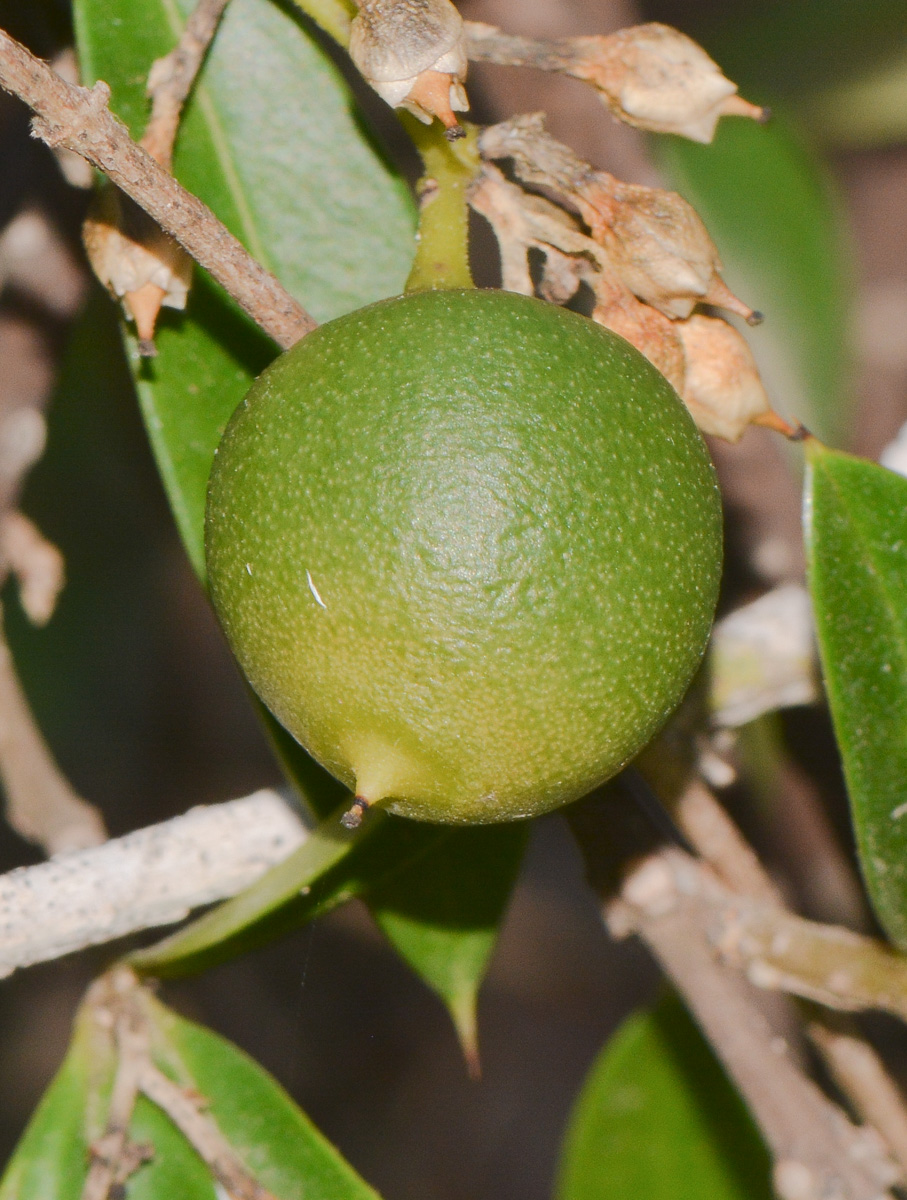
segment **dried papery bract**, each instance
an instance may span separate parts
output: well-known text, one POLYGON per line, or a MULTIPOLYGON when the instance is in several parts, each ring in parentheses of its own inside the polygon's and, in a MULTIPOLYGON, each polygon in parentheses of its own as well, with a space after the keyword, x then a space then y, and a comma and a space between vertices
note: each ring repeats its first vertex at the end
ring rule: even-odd
POLYGON ((722 115, 738 115, 764 121, 767 111, 737 96, 737 88, 698 44, 670 26, 652 23, 625 29, 609 37, 570 39, 575 55, 570 72, 598 87, 604 102, 621 121, 652 132, 679 134, 697 142, 710 143, 718 121, 722 115))
POLYGON ((507 179, 494 164, 485 163, 469 191, 469 204, 490 223, 497 239, 501 258, 502 287, 506 290, 532 296, 537 291, 544 298, 556 303, 564 304, 575 294, 586 274, 604 263, 600 248, 581 232, 575 218, 557 205, 543 197, 527 192, 507 179), (537 289, 530 270, 529 255, 535 249, 544 257, 537 289))
POLYGON ((625 289, 604 289, 600 287, 595 289, 600 298, 592 314, 593 320, 623 337, 639 350, 667 379, 678 392, 683 394, 685 383, 685 359, 683 347, 677 331, 677 324, 649 305, 643 303, 625 289), (603 290, 608 292, 605 298, 601 298, 603 290))
POLYGON ((469 111, 469 102, 463 85, 468 67, 462 19, 450 0, 364 0, 351 26, 349 50, 352 59, 369 84, 393 107, 403 107, 427 124, 437 117, 452 134, 459 129, 455 112, 469 111))
POLYGON ((718 252, 702 222, 690 205, 674 192, 622 183, 606 172, 598 171, 545 131, 543 113, 520 115, 483 131, 479 144, 483 158, 512 159, 517 176, 528 184, 553 192, 582 217, 594 241, 604 249, 612 269, 635 296, 672 318, 687 318, 697 303, 710 303, 730 310, 756 324, 761 317, 731 293, 719 275, 721 265, 718 252))
MULTIPOLYGON (((137 206, 106 183, 95 202, 83 227, 83 238, 94 273, 115 298, 121 299, 126 315, 136 323, 140 353, 147 356, 155 355, 154 332, 161 306, 184 310, 191 281, 192 261, 186 252, 137 206)), ((178 43, 170 53, 151 64, 146 91, 152 102, 151 114, 140 144, 155 161, 169 173, 172 169, 172 157, 183 106, 192 88, 228 0, 198 0, 178 43)))
POLYGON ((492 25, 468 21, 465 26, 470 60, 532 68, 570 75, 594 86, 615 117, 625 123, 654 132, 674 133, 702 142, 711 142, 719 117, 733 114, 764 122, 769 111, 740 98, 735 84, 725 78, 701 47, 673 28, 655 23, 628 28, 613 35, 547 39, 511 35, 492 25))
POLYGON ((685 383, 681 394, 699 428, 705 433, 716 435, 736 443, 750 423, 776 424, 768 418, 774 415, 750 348, 737 330, 722 320, 697 314, 675 325, 682 342, 686 361, 685 383))
POLYGON ((153 338, 158 313, 162 306, 181 310, 185 308, 191 279, 192 261, 177 243, 162 231, 159 226, 131 201, 107 183, 98 194, 83 225, 83 239, 90 263, 98 279, 123 305, 127 315, 135 321, 142 354, 154 354, 153 338))
POLYGON ((589 224, 593 237, 603 245, 622 280, 637 297, 672 318, 688 318, 696 303, 709 303, 732 311, 756 324, 760 316, 733 295, 720 277, 722 266, 716 246, 695 210, 677 193, 649 187, 622 183, 604 172, 596 172, 577 192, 583 218, 589 224))
POLYGON ((549 200, 527 192, 509 180, 493 165, 486 162, 469 195, 471 206, 489 221, 499 242, 503 288, 529 295, 535 294, 554 303, 563 304, 572 298, 582 282, 588 284, 597 299, 592 319, 624 337, 651 361, 678 391, 682 390, 684 378, 684 353, 673 322, 656 309, 639 301, 619 278, 603 248, 579 230, 576 218, 549 200), (542 258, 537 285, 530 270, 529 254, 532 249, 540 252, 542 258))

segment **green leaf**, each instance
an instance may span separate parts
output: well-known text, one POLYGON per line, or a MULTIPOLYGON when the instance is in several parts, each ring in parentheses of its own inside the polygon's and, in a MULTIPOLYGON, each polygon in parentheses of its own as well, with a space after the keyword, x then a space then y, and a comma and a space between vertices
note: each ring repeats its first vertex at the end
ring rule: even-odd
POLYGON ((743 1200, 771 1200, 769 1157, 743 1105, 702 1036, 677 999, 670 996, 651 1011, 630 1017, 606 1046, 591 1071, 570 1120, 556 1193, 558 1200, 743 1200))
POLYGON ((142 1165, 127 1182, 124 1200, 167 1200, 177 1196, 182 1200, 220 1200, 207 1167, 195 1151, 162 1111, 142 1095, 137 1098, 129 1135, 135 1142, 153 1147, 154 1155, 152 1160, 142 1165))
MULTIPOLYGON (((92 1018, 84 1008, 77 1019, 71 1046, 62 1065, 36 1110, 0 1181, 0 1200, 80 1200, 87 1172, 89 1144, 101 1133, 101 1120, 109 1102, 114 1066, 109 1049, 93 1036, 92 1018)), ((215 1190, 206 1166, 165 1115, 145 1098, 139 1097, 129 1132, 134 1141, 155 1146, 155 1160, 141 1167, 129 1181, 126 1193, 128 1200, 160 1200, 178 1195, 181 1200, 216 1200, 215 1190)))
POLYGON ((354 875, 357 858, 350 851, 359 850, 389 819, 377 810, 356 830, 348 830, 339 822, 346 803, 319 824, 296 851, 272 868, 247 889, 161 941, 128 957, 129 964, 139 972, 167 977, 208 968, 292 929, 350 897, 361 885, 354 875))
POLYGON ((476 1004, 478 992, 496 942, 498 929, 524 855, 529 827, 525 822, 515 824, 451 830, 443 843, 426 856, 369 891, 369 906, 381 928, 417 974, 439 995, 450 1011, 472 1074, 479 1070, 476 1004))
POLYGON ((672 137, 658 138, 659 156, 673 186, 696 208, 714 239, 726 268, 724 277, 733 291, 767 317, 763 325, 745 333, 774 404, 786 416, 798 418, 823 438, 840 439, 850 420, 850 338, 848 304, 850 292, 850 253, 836 195, 816 157, 791 124, 777 114, 767 126, 729 118, 720 123, 714 144, 707 147, 672 137))
POLYGON ((86 1145, 83 1133, 85 1107, 92 1068, 91 1047, 85 1031, 77 1028, 76 1035, 63 1063, 32 1117, 7 1166, 0 1183, 0 1200, 79 1200, 86 1172, 85 1156, 86 1145))
MULTIPOLYGON (((258 1182, 282 1200, 378 1200, 377 1193, 362 1180, 270 1075, 238 1048, 201 1026, 180 1017, 156 1001, 150 1001, 156 1029, 166 1039, 160 1053, 161 1067, 167 1070, 168 1060, 177 1068, 176 1078, 206 1098, 210 1115, 258 1182)), ((155 1190, 155 1200, 185 1195, 178 1185, 175 1190, 155 1190)))
POLYGON ((880 466, 812 443, 808 447, 805 512, 809 573, 822 664, 834 726, 843 761, 862 870, 877 914, 890 937, 902 948, 907 948, 907 657, 907 479, 880 466))
MULTIPOLYGON (((414 217, 409 193, 363 132, 350 92, 333 64, 292 14, 270 0, 236 0, 229 6, 181 126, 173 170, 182 183, 201 197, 244 243, 322 321, 401 290, 410 266, 414 217)), ((148 431, 181 533, 197 573, 204 576, 203 521, 205 487, 214 451, 227 419, 253 379, 274 355, 274 346, 198 271, 186 315, 164 317, 157 340, 159 358, 140 363, 132 347, 132 362, 148 431)), ((144 88, 150 61, 172 49, 194 0, 76 0, 75 15, 78 49, 86 81, 103 78, 112 88, 111 107, 138 135, 148 115, 144 88)))
MULTIPOLYGON (((254 1177, 280 1200, 300 1200, 315 1195, 321 1200, 378 1200, 377 1195, 326 1140, 271 1076, 233 1045, 204 1028, 181 1018, 146 993, 137 993, 136 1000, 151 1022, 153 1055, 159 1067, 185 1089, 205 1098, 205 1111, 254 1177)), ((79 1013, 70 1050, 17 1147, 0 1184, 0 1200, 79 1200, 87 1173, 90 1147, 103 1130, 116 1066, 110 1034, 99 1027, 90 999, 79 1013)), ((138 1097, 129 1127, 130 1141, 151 1147, 154 1155, 128 1178, 125 1189, 126 1200, 215 1200, 219 1194, 207 1165, 167 1114, 145 1096, 138 1097)))

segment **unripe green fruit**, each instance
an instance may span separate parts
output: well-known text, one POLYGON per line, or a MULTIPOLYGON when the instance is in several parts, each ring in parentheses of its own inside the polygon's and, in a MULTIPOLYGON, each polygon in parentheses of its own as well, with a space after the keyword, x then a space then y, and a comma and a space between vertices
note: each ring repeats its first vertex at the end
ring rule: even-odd
POLYGON ((289 731, 325 766, 370 803, 381 802, 398 814, 439 822, 488 822, 537 814, 577 798, 616 772, 647 742, 680 700, 702 655, 715 606, 721 558, 721 516, 715 477, 704 444, 675 392, 635 348, 583 317, 510 292, 433 291, 382 302, 322 326, 266 369, 238 408, 219 447, 209 487, 206 540, 212 598, 229 640, 254 689, 289 731))

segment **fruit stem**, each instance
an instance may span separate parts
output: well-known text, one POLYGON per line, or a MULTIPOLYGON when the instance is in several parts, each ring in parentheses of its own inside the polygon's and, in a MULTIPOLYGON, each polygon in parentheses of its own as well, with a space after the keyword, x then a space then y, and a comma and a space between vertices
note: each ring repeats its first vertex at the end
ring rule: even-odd
POLYGON ((365 798, 361 796, 356 796, 353 803, 350 807, 341 817, 341 825, 348 830, 357 830, 362 823, 364 817, 370 806, 370 802, 365 798))
POLYGON ((416 253, 405 289, 407 293, 415 291, 475 287, 469 264, 469 216, 467 189, 480 168, 477 127, 464 123, 465 136, 453 141, 447 139, 443 126, 436 120, 428 127, 409 114, 403 112, 401 119, 422 159, 425 173, 419 183, 420 213, 416 253))

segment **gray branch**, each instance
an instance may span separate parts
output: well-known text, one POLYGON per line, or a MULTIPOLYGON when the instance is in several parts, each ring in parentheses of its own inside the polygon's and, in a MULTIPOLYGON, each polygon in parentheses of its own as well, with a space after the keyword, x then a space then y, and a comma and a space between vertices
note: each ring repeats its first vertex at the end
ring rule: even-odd
POLYGON ((298 847, 306 837, 305 825, 275 791, 263 790, 247 797, 215 806, 195 808, 184 815, 87 850, 64 854, 38 866, 22 868, 0 877, 0 975, 145 929, 177 923, 198 907, 233 896, 298 847))

